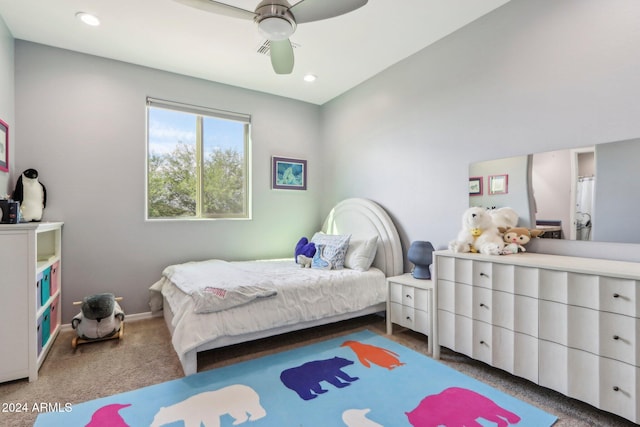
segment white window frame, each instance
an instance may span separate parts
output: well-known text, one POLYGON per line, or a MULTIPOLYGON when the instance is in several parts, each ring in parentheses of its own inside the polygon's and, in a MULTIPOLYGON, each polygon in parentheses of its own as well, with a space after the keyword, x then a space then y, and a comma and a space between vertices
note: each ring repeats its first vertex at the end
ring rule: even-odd
POLYGON ((190 221, 213 220, 252 220, 251 151, 251 115, 233 112, 206 107, 191 105, 178 102, 146 97, 146 138, 145 181, 145 221, 190 221), (196 190, 196 215, 191 217, 149 217, 149 108, 159 108, 196 115, 196 157, 198 181, 198 186, 196 190), (203 169, 202 164, 204 160, 202 154, 203 143, 202 138, 203 117, 241 122, 245 125, 244 140, 244 204, 244 212, 237 214, 203 215, 202 199, 203 179, 203 169))

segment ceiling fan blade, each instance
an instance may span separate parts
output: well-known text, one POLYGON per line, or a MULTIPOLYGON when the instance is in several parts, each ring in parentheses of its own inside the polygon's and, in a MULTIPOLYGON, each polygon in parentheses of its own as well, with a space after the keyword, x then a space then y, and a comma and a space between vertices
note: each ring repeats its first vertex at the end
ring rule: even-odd
POLYGON ((302 0, 294 5, 289 9, 298 24, 308 22, 316 21, 330 18, 345 14, 364 6, 368 0, 302 0))
POLYGON ((253 20, 255 16, 254 12, 250 11, 223 3, 211 0, 173 0, 179 3, 195 8, 209 12, 227 16, 236 18, 253 20))
POLYGON ((289 74, 292 72, 294 64, 294 55, 292 46, 289 39, 276 41, 272 40, 270 42, 270 55, 273 68, 276 74, 289 74))

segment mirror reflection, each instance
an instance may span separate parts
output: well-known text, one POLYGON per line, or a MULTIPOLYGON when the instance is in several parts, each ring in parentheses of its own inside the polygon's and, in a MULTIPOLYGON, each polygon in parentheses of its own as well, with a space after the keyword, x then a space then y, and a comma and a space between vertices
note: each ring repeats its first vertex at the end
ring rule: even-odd
POLYGON ((632 220, 640 210, 640 169, 637 164, 640 157, 640 138, 574 149, 567 149, 474 163, 469 166, 470 187, 469 205, 490 208, 511 207, 519 213, 519 226, 546 230, 543 237, 549 238, 608 242, 640 243, 640 229, 632 220), (505 191, 496 192, 494 182, 508 182, 505 191))

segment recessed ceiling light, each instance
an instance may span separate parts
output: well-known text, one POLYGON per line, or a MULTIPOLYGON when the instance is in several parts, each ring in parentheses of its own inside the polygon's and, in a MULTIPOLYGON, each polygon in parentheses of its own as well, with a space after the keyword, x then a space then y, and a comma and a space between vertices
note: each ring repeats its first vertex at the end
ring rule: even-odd
POLYGON ((78 12, 75 17, 79 19, 84 23, 91 26, 99 26, 100 24, 100 20, 94 15, 84 12, 78 12))
POLYGON ((305 82, 314 82, 317 78, 317 76, 313 74, 307 73, 309 74, 305 74, 303 78, 305 82))

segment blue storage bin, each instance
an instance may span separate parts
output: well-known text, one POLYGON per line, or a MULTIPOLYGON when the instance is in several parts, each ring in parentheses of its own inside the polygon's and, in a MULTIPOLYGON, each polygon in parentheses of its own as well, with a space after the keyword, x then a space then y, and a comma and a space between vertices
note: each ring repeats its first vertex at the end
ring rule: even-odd
POLYGON ((39 316, 37 320, 37 335, 38 347, 37 354, 40 355, 42 348, 43 344, 42 339, 42 328, 43 316, 39 316))
POLYGON ((43 317, 41 327, 42 343, 42 347, 46 346, 50 336, 50 324, 51 318, 50 307, 46 308, 42 316, 43 317))
POLYGON ((36 288, 36 294, 37 308, 35 309, 39 309, 42 305, 42 287, 43 273, 41 272, 42 273, 38 273, 37 277, 36 288))
POLYGON ((43 271, 43 275, 41 289, 41 305, 43 305, 47 302, 51 295, 51 266, 43 271))

